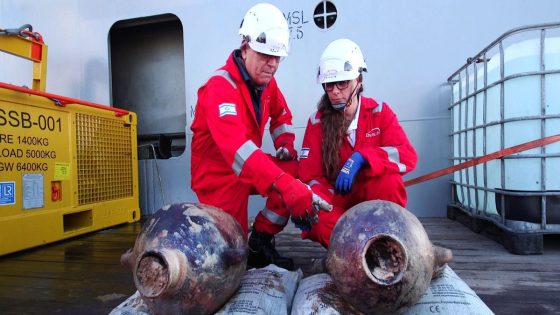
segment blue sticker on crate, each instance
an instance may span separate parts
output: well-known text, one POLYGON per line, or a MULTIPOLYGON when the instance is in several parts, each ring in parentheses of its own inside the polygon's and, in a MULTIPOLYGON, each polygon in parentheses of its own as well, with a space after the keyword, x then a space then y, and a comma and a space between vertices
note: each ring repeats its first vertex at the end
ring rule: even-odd
POLYGON ((5 205, 10 205, 15 204, 15 183, 16 182, 13 181, 9 182, 0 182, 0 206, 5 205))

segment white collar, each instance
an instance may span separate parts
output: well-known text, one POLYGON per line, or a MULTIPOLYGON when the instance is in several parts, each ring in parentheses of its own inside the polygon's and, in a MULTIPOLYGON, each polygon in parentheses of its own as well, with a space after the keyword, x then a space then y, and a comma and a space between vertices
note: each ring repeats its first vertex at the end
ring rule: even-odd
POLYGON ((358 97, 358 102, 356 111, 352 120, 349 126, 348 125, 347 133, 357 129, 358 121, 359 114, 361 105, 361 97, 358 97))

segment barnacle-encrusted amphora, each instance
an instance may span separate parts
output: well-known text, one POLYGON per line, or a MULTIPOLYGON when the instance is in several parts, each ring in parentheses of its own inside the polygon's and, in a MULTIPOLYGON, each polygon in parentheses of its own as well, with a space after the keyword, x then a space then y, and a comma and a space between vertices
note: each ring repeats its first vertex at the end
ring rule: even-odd
POLYGON ((448 262, 452 260, 451 250, 432 245, 422 225, 414 214, 396 204, 388 201, 374 200, 360 203, 350 209, 339 219, 332 233, 326 261, 327 269, 340 293, 346 301, 362 312, 369 314, 399 314, 418 301, 427 289, 433 276, 448 262))
POLYGON ((133 249, 122 255, 121 262, 132 270, 135 285, 153 314, 211 314, 220 308, 233 294, 239 285, 247 263, 247 247, 242 228, 232 216, 217 208, 202 204, 179 203, 165 206, 158 210, 143 227, 137 238, 133 249))

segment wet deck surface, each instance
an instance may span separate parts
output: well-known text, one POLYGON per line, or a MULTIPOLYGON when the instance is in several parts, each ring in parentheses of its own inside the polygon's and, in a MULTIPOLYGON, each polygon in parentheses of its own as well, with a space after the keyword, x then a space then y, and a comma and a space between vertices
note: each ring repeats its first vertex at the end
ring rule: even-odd
MULTIPOLYGON (((107 314, 115 307, 135 292, 131 273, 119 264, 120 255, 133 245, 135 238, 141 227, 140 223, 116 227, 77 238, 0 258, 0 314, 107 314)), ((523 256, 510 254, 498 243, 480 234, 476 234, 458 222, 443 218, 421 218, 423 223, 433 243, 453 250, 455 258, 450 266, 479 296, 496 314, 560 314, 560 237, 556 235, 545 236, 544 255, 523 256)), ((326 251, 315 243, 300 240, 296 228, 290 227, 277 237, 277 247, 282 254, 293 258, 305 275, 309 275, 311 260, 322 256, 326 251)))

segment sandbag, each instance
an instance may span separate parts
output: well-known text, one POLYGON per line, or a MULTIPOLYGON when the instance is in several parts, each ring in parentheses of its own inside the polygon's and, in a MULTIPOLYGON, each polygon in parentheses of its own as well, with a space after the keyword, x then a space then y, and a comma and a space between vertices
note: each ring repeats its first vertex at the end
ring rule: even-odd
MULTIPOLYGON (((432 280, 427 290, 419 301, 405 311, 405 315, 428 314, 448 315, 463 314, 483 315, 494 314, 476 294, 450 267, 446 266, 437 277, 432 280)), ((295 295, 291 315, 323 314, 328 315, 351 314, 363 315, 345 301, 339 293, 330 276, 326 272, 302 279, 295 295)))
POLYGON ((151 315, 150 309, 148 307, 144 302, 138 290, 135 293, 120 304, 109 313, 109 315, 151 315))
POLYGON ((263 314, 261 315, 276 314, 281 315, 290 313, 293 298, 302 275, 302 271, 299 268, 295 273, 274 265, 270 265, 264 268, 247 270, 241 280, 241 285, 235 294, 217 314, 223 315, 263 314))
MULTIPOLYGON (((292 272, 274 265, 270 265, 264 268, 245 271, 240 284, 239 288, 232 297, 216 314, 224 315, 269 314, 279 315, 286 314, 290 314, 291 307, 298 283, 302 277, 303 271, 299 270, 292 272)), ((143 300, 138 291, 135 293, 111 311, 110 315, 152 315, 151 311, 143 300)))
POLYGON ((409 315, 420 314, 432 314, 432 313, 444 315, 459 314, 464 314, 481 315, 494 314, 490 309, 466 283, 447 265, 439 277, 432 280, 428 289, 417 303, 408 309, 405 314, 409 315))

